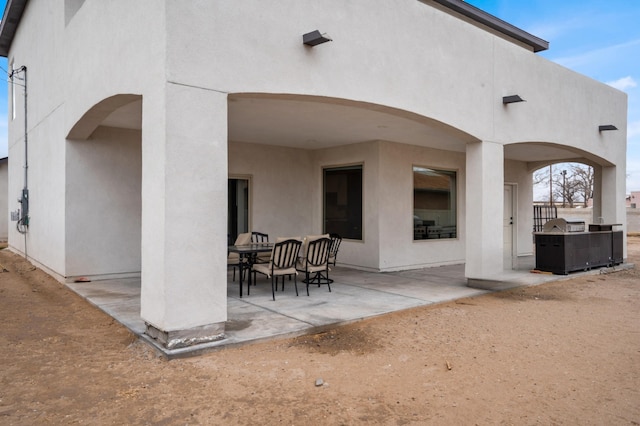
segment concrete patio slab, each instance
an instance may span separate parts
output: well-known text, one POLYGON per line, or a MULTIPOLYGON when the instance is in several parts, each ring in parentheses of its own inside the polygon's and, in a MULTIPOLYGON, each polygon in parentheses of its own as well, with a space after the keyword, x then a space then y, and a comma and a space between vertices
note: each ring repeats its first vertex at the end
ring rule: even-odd
MULTIPOLYGON (((190 356, 220 348, 279 337, 300 335, 325 329, 334 326, 401 310, 485 294, 490 291, 468 287, 464 274, 464 264, 407 271, 380 273, 368 272, 338 267, 331 272, 331 278, 335 280, 329 293, 327 286, 310 285, 308 297, 305 284, 298 282, 299 297, 295 294, 294 281, 285 281, 285 290, 276 291, 276 301, 272 300, 270 280, 259 277, 250 294, 242 298, 238 294, 238 283, 232 281, 232 273, 228 273, 227 300, 228 319, 226 323, 225 338, 219 341, 186 348, 167 350, 144 334, 146 327, 140 315, 140 280, 135 278, 118 279, 79 283, 67 283, 68 287, 111 316, 150 344, 167 358, 190 356)), ((568 276, 532 273, 528 270, 505 271, 499 278, 511 287, 535 285, 569 278, 582 274, 606 272, 607 268, 568 276)), ((623 269, 628 265, 618 265, 616 269, 623 269)))

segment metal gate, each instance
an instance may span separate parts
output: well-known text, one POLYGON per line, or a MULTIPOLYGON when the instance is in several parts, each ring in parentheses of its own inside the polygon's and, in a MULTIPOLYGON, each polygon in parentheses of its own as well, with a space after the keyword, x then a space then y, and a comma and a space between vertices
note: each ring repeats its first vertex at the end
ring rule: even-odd
POLYGON ((548 220, 557 218, 557 207, 554 205, 534 205, 534 219, 533 232, 542 232, 543 226, 548 220))

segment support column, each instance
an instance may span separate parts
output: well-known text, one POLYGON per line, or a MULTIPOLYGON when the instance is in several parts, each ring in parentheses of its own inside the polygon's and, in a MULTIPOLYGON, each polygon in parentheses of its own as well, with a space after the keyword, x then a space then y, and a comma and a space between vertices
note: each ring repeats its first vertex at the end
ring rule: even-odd
POLYGON ((227 154, 227 94, 167 83, 163 91, 145 97, 143 103, 142 242, 142 268, 141 315, 147 325, 146 333, 169 350, 224 338, 224 324, 227 319, 226 282, 227 154))
POLYGON ((602 210, 602 166, 594 166, 594 180, 592 204, 593 223, 599 223, 599 219, 604 221, 602 210))
POLYGON ((466 207, 465 218, 466 226, 465 247, 466 251, 465 274, 470 287, 493 288, 494 282, 503 270, 503 243, 504 165, 504 150, 503 145, 491 142, 485 141, 467 144, 466 155, 466 207))
POLYGON ((624 201, 626 198, 626 166, 603 166, 594 168, 594 196, 593 217, 594 223, 598 223, 600 219, 606 224, 620 224, 623 226, 616 226, 612 230, 623 231, 623 257, 627 259, 626 230, 626 206, 624 201))

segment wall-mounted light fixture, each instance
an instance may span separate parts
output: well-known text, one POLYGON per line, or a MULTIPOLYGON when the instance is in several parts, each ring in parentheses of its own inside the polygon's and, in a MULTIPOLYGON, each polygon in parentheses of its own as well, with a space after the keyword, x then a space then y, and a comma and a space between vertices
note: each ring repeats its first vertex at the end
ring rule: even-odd
POLYGON ((322 34, 317 30, 310 32, 303 35, 303 44, 310 46, 315 46, 332 40, 326 33, 322 34))
POLYGON ((618 130, 619 129, 615 126, 610 124, 606 125, 600 125, 599 128, 599 132, 606 131, 614 130, 618 130))
POLYGON ((503 98, 503 104, 508 104, 513 103, 526 101, 520 97, 520 95, 515 94, 517 95, 513 95, 505 96, 503 98))

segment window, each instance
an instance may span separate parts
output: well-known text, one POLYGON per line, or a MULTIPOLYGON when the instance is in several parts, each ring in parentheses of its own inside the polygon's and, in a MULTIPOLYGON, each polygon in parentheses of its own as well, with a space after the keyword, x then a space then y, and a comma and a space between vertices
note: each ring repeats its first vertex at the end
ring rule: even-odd
POLYGON ((431 239, 456 238, 456 226, 457 222, 456 205, 456 172, 439 170, 413 166, 414 192, 414 207, 413 212, 414 240, 431 239))
POLYGON ((362 240, 362 203, 363 183, 362 174, 363 168, 361 164, 354 166, 324 169, 323 187, 324 199, 324 210, 323 214, 324 226, 323 233, 337 233, 344 239, 362 240))

